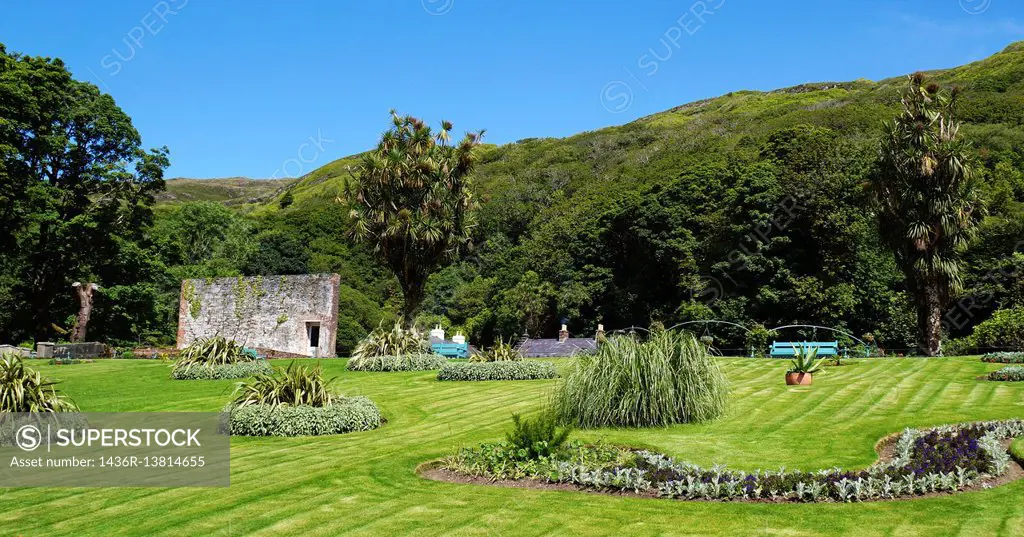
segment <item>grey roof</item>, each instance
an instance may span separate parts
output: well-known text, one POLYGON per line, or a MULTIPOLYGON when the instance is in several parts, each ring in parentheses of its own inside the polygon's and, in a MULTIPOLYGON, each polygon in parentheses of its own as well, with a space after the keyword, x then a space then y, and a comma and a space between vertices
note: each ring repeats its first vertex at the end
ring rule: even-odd
POLYGON ((564 357, 580 353, 594 352, 597 348, 596 341, 590 338, 569 338, 563 341, 556 339, 525 339, 517 348, 524 357, 564 357))

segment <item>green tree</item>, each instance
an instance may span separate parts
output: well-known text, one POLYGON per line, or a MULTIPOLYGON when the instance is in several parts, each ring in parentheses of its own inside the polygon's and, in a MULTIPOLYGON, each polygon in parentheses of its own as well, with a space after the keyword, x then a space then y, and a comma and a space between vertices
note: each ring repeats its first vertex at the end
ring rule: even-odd
POLYGON ((294 196, 290 190, 286 191, 279 201, 279 207, 283 209, 291 206, 294 202, 294 196))
POLYGON ((969 145, 959 134, 960 124, 955 117, 958 91, 944 92, 937 84, 928 84, 922 74, 911 75, 902 99, 902 112, 887 125, 877 171, 872 181, 879 208, 879 220, 883 239, 893 251, 916 303, 919 352, 930 357, 941 354, 942 314, 952 295, 961 289, 961 254, 975 233, 982 211, 975 183, 975 166, 969 145))
POLYGON ((256 244, 255 248, 250 254, 244 265, 244 273, 251 275, 281 275, 304 274, 308 272, 309 260, 309 252, 305 245, 293 235, 283 230, 272 229, 260 233, 255 240, 256 244))
POLYGON ((533 271, 527 271, 519 282, 513 287, 504 291, 499 298, 498 318, 499 337, 507 338, 518 336, 522 330, 533 337, 540 335, 551 316, 553 303, 556 296, 556 289, 551 283, 542 281, 537 273, 533 271))
POLYGON ((153 233, 154 241, 164 260, 170 265, 199 265, 221 258, 228 258, 233 266, 239 266, 249 255, 254 243, 252 236, 250 223, 233 211, 222 205, 214 202, 193 202, 183 204, 168 211, 157 222, 153 233))
POLYGON ((469 133, 456 145, 449 145, 450 122, 443 121, 441 130, 435 135, 425 123, 410 116, 399 116, 392 110, 393 127, 382 136, 377 148, 364 156, 354 185, 346 185, 346 195, 352 207, 352 237, 370 245, 381 260, 396 276, 403 292, 402 317, 410 324, 423 299, 426 280, 436 269, 452 261, 462 247, 468 243, 474 221, 472 212, 474 201, 468 176, 475 162, 473 150, 480 142, 483 132, 469 133))
MULTIPOLYGON (((125 282, 100 280, 97 275, 126 248, 144 239, 144 233, 152 221, 153 194, 164 187, 163 171, 169 164, 166 148, 146 152, 141 149, 141 138, 128 117, 109 95, 101 93, 94 85, 74 79, 61 60, 10 54, 0 44, 0 229, 0 245, 5 253, 0 263, 0 270, 17 278, 19 301, 27 305, 19 323, 38 340, 47 338, 75 307, 71 285, 73 281, 94 282, 104 287, 125 282)), ((121 280, 121 274, 112 274, 112 279, 121 280)), ((10 326, 0 332, 15 332, 10 326)))

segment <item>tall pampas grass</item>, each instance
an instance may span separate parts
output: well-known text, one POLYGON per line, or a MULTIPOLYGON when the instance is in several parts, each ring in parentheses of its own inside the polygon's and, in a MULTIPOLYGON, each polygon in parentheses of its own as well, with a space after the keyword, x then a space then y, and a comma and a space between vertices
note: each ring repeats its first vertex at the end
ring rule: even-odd
POLYGON ((579 357, 575 367, 558 385, 552 398, 552 410, 561 423, 584 428, 607 426, 639 427, 667 425, 677 423, 697 423, 713 420, 724 414, 727 405, 728 383, 714 359, 708 355, 706 347, 689 334, 660 331, 643 340, 634 335, 609 338, 593 355, 579 357))

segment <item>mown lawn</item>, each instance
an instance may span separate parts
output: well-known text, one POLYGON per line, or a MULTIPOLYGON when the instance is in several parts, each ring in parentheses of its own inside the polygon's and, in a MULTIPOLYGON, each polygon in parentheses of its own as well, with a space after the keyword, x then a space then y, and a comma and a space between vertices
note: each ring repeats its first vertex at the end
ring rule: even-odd
MULTIPOLYGON (((383 409, 390 423, 376 431, 313 439, 233 439, 232 444, 232 486, 220 489, 0 489, 0 535, 206 535, 599 535, 848 535, 867 536, 1024 535, 1024 481, 986 491, 936 498, 862 504, 778 504, 706 503, 617 497, 584 493, 511 489, 431 482, 415 476, 414 467, 463 446, 502 438, 510 413, 538 409, 554 381, 464 383, 437 383, 432 373, 348 373, 342 360, 323 362, 327 374, 339 376, 337 387, 346 394, 371 396, 383 409)), ((975 379, 1000 366, 966 359, 886 359, 832 368, 809 389, 783 386, 784 361, 722 359, 733 386, 729 415, 715 424, 661 429, 577 431, 578 438, 652 447, 702 464, 725 463, 738 468, 777 467, 812 469, 835 466, 862 467, 875 461, 873 447, 878 438, 906 427, 1024 416, 1024 383, 995 383, 975 379)), ((233 386, 231 381, 169 381, 169 364, 147 361, 102 361, 97 363, 57 367, 33 364, 49 376, 65 380, 64 387, 86 411, 217 411, 228 399, 233 386)))

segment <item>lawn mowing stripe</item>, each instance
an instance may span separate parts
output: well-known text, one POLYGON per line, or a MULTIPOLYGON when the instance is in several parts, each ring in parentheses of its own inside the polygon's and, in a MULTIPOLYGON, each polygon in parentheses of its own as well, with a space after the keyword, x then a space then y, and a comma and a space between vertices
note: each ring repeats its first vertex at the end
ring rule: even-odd
POLYGON ((234 504, 235 508, 227 510, 219 508, 199 510, 190 510, 186 509, 176 514, 185 515, 175 522, 167 523, 158 526, 159 532, 151 535, 183 535, 182 531, 173 531, 177 529, 186 528, 190 525, 201 515, 215 514, 219 518, 246 520, 252 522, 256 522, 271 516, 281 515, 275 518, 268 520, 264 527, 269 527, 279 522, 283 518, 290 517, 309 509, 311 505, 316 506, 322 505, 322 502, 337 497, 336 493, 331 490, 326 490, 318 494, 311 495, 307 492, 301 495, 301 501, 287 501, 287 496, 295 497, 298 491, 285 489, 277 491, 264 497, 271 499, 280 497, 286 500, 279 503, 278 507, 272 510, 260 509, 252 502, 234 504), (246 516, 248 511, 253 511, 250 516, 246 516))
POLYGON ((807 394, 801 398, 800 403, 789 407, 795 412, 788 412, 778 413, 773 420, 766 422, 764 429, 770 429, 776 431, 788 428, 796 422, 801 422, 809 416, 817 412, 831 404, 835 404, 843 393, 858 393, 858 385, 845 385, 832 395, 821 389, 815 390, 808 388, 794 388, 787 391, 792 396, 807 394))
MULTIPOLYGON (((417 463, 459 446, 502 437, 510 408, 538 408, 542 391, 511 383, 444 387, 425 376, 418 380, 383 379, 379 382, 345 379, 346 389, 367 393, 395 417, 385 428, 364 433, 290 441, 235 440, 232 450, 239 473, 232 472, 235 486, 144 499, 137 490, 87 490, 61 503, 55 490, 17 491, 4 497, 4 519, 22 520, 41 530, 29 531, 2 523, 1 532, 82 534, 143 533, 138 527, 154 528, 163 534, 207 533, 234 520, 233 533, 273 534, 267 526, 317 535, 418 532, 424 535, 466 533, 487 521, 498 534, 653 533, 747 534, 765 529, 764 533, 817 534, 881 533, 896 526, 916 534, 950 535, 956 530, 944 521, 951 516, 971 516, 988 533, 1001 522, 1011 535, 1021 515, 1019 498, 1024 485, 952 497, 872 505, 771 506, 701 505, 557 492, 516 491, 467 485, 447 487, 424 481, 411 472, 417 463), (90 519, 70 518, 64 510, 96 512, 90 519), (416 505, 432 514, 440 509, 451 516, 417 516, 416 505), (165 527, 145 522, 156 513, 165 527), (188 500, 209 504, 210 510, 188 504, 188 500), (32 507, 36 502, 52 505, 47 511, 32 507), (300 510, 303 495, 314 505, 300 510), (503 506, 517 501, 514 514, 503 506), (66 518, 74 521, 54 524, 52 520, 66 518), (419 523, 415 529, 403 517, 419 523)), ((916 423, 948 423, 961 414, 977 419, 1021 415, 1024 391, 992 384, 986 406, 974 401, 976 384, 961 374, 982 370, 968 363, 909 362, 911 373, 920 373, 911 388, 934 382, 939 398, 920 416, 892 403, 888 396, 878 406, 861 393, 841 389, 840 381, 866 391, 872 371, 897 370, 893 362, 868 365, 863 373, 851 368, 812 388, 837 401, 815 407, 816 398, 786 399, 779 364, 749 361, 725 365, 735 388, 729 413, 722 421, 707 425, 624 431, 593 430, 577 432, 577 436, 678 446, 683 454, 698 450, 705 459, 754 468, 761 461, 808 467, 807 461, 864 460, 864 452, 882 435, 916 423), (763 437, 758 419, 784 413, 807 416, 800 421, 777 419, 784 431, 763 437), (818 455, 822 443, 831 453, 818 455)), ((85 402, 107 410, 110 406, 218 409, 227 399, 199 385, 191 398, 173 389, 173 400, 151 402, 152 387, 169 381, 147 383, 146 394, 79 391, 85 402)), ((117 386, 131 392, 136 384, 128 377, 117 386)), ((92 372, 93 382, 111 383, 110 379, 92 372)), ((880 386, 901 385, 900 376, 880 386)), ((68 369, 69 384, 81 379, 68 369)), ((903 404, 914 391, 903 389, 903 404)))

